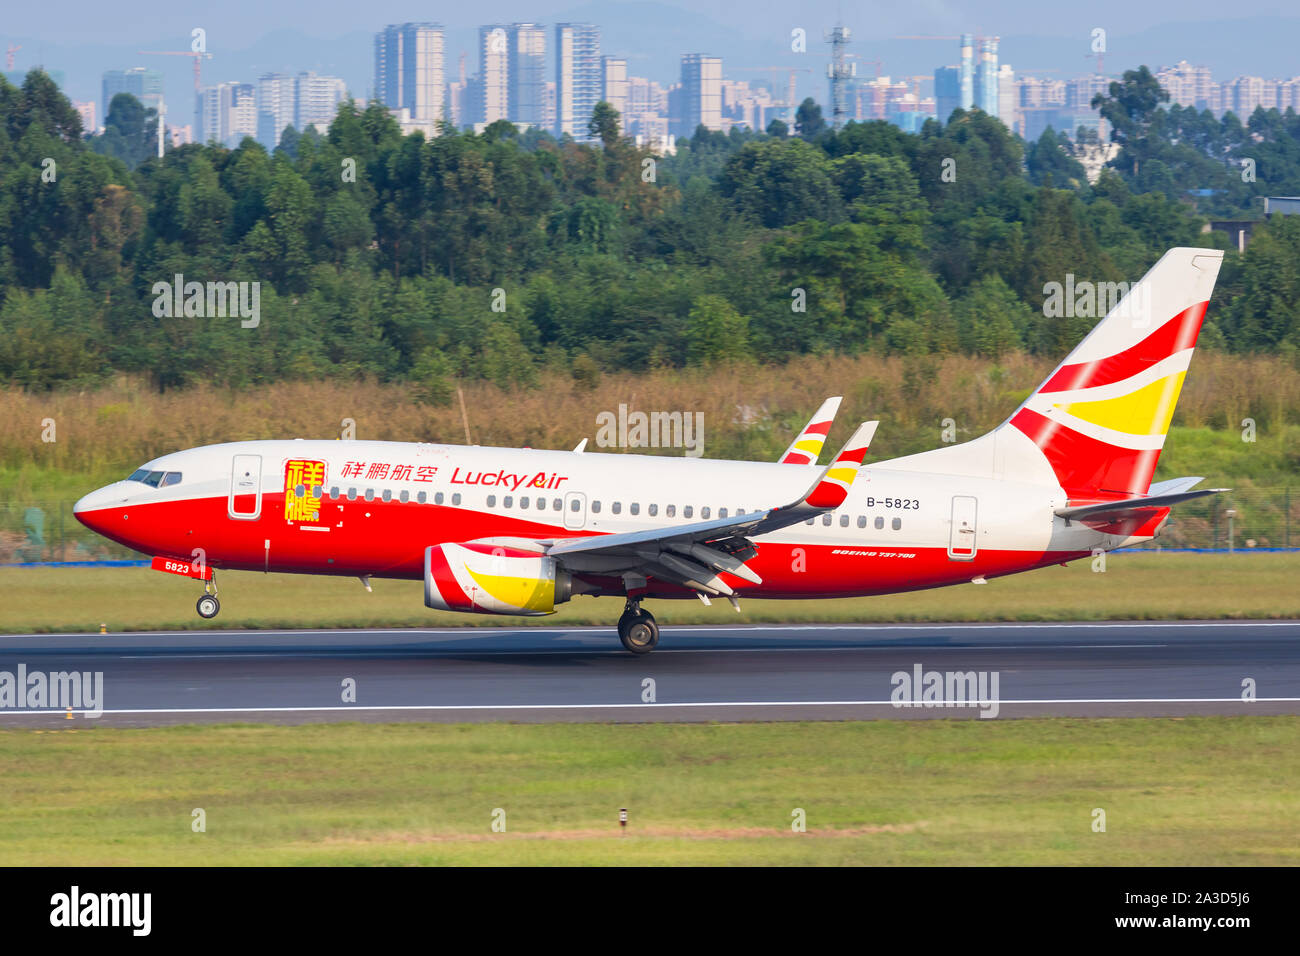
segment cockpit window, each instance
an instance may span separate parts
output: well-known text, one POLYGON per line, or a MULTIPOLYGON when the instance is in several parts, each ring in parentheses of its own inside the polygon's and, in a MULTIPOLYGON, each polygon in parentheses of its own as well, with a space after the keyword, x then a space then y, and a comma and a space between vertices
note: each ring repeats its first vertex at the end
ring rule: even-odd
POLYGON ((146 469, 139 469, 131 474, 127 480, 132 481, 139 481, 151 487, 165 487, 178 484, 182 481, 182 472, 150 471, 146 469))

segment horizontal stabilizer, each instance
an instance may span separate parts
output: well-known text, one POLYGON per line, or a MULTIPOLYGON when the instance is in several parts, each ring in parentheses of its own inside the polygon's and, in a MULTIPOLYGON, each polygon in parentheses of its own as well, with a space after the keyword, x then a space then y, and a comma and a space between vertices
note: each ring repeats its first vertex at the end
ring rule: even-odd
POLYGON ((1055 510, 1055 514, 1068 520, 1116 520, 1132 516, 1138 512, 1165 508, 1187 501, 1229 490, 1220 488, 1162 494, 1105 502, 1101 502, 1067 507, 1055 510))

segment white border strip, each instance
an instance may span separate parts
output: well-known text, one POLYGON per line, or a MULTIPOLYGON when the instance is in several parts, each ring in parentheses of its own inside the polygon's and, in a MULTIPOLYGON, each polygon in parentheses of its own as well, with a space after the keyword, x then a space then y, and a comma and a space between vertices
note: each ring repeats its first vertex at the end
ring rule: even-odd
MULTIPOLYGON (((646 710, 678 708, 883 706, 899 710, 979 709, 984 705, 977 702, 930 702, 930 706, 913 705, 901 706, 892 701, 864 700, 835 701, 799 701, 632 703, 458 705, 411 705, 267 707, 121 709, 104 709, 99 715, 114 715, 332 712, 355 711, 494 711, 636 709, 646 710)), ((1051 699, 999 700, 998 705, 1091 704, 1234 703, 1248 706, 1257 703, 1300 703, 1300 697, 1258 698, 1249 702, 1237 697, 1224 698, 1102 699, 1051 699)), ((66 715, 69 710, 0 710, 0 716, 66 715)), ((70 713, 86 716, 89 712, 74 710, 70 713)))

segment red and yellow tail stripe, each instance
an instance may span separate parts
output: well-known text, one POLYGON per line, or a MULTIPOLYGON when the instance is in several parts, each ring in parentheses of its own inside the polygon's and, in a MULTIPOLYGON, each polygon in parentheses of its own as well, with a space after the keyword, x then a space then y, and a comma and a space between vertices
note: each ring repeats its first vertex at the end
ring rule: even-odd
POLYGON ((836 396, 826 399, 804 429, 793 441, 779 461, 783 464, 793 464, 812 465, 817 463, 842 398, 836 396))
POLYGON ((805 497, 803 504, 820 509, 834 509, 843 504, 869 449, 870 442, 878 425, 877 420, 861 424, 844 447, 822 474, 814 487, 805 497))
POLYGON ((1034 441, 1046 456, 1064 489, 1072 493, 1145 494, 1165 439, 1208 303, 1201 301, 1173 317, 1133 346, 1093 361, 1063 365, 1012 417, 1009 423, 1034 441))

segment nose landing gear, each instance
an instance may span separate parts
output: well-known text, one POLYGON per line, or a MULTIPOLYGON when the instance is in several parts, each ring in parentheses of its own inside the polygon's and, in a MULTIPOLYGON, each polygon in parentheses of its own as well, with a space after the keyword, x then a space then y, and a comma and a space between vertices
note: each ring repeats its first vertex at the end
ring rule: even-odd
POLYGON ((648 611, 641 609, 639 601, 629 599, 624 612, 618 623, 618 632, 621 641, 626 650, 637 655, 649 654, 656 646, 659 638, 659 629, 653 615, 648 611))
POLYGON ((217 595, 217 589, 215 583, 215 572, 213 572, 211 579, 205 582, 205 593, 197 600, 196 609, 199 616, 205 619, 211 619, 216 617, 220 609, 220 605, 217 595))

